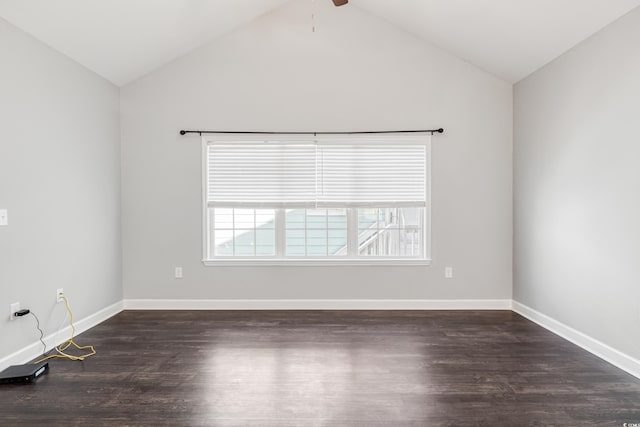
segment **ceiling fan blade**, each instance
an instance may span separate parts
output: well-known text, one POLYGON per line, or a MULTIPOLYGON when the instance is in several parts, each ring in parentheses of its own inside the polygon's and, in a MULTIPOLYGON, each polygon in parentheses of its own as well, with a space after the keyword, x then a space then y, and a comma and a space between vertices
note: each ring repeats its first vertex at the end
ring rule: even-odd
POLYGON ((348 3, 348 0, 333 0, 334 5, 337 6, 342 6, 348 3))

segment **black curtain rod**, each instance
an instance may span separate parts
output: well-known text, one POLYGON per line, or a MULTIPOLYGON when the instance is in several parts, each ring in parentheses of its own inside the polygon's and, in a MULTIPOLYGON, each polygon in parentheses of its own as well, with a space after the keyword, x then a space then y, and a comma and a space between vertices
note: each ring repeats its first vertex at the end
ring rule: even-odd
POLYGON ((213 131, 191 130, 180 130, 180 135, 185 135, 191 133, 195 133, 200 135, 205 134, 246 134, 285 135, 343 135, 366 134, 379 134, 402 133, 431 133, 431 134, 444 132, 443 127, 438 129, 428 130, 411 130, 389 131, 365 131, 343 132, 270 132, 250 131, 246 132, 236 131, 213 131))

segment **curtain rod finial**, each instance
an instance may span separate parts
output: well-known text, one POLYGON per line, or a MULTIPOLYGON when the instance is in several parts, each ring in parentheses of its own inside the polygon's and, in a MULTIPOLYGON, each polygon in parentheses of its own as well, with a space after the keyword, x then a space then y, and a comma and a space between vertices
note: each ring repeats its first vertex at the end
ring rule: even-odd
POLYGON ((184 130, 180 130, 180 135, 185 135, 186 133, 186 131, 184 130))

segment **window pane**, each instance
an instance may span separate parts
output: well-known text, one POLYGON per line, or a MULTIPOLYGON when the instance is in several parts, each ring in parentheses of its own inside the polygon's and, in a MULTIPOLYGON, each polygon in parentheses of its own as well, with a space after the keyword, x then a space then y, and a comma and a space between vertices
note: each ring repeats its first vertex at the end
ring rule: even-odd
POLYGON ((403 211, 403 221, 400 239, 400 255, 403 256, 423 257, 423 238, 424 208, 405 208, 403 211))
POLYGON ((378 256, 379 236, 379 232, 378 228, 379 222, 380 209, 376 208, 363 208, 358 210, 358 253, 362 256, 378 256))
POLYGON ((285 254, 288 256, 293 256, 300 257, 306 255, 306 209, 292 209, 286 211, 285 224, 285 254))
POLYGON ((347 232, 346 228, 341 230, 328 230, 328 255, 333 256, 344 256, 348 254, 347 241, 347 232))
POLYGON ((413 229, 407 229, 404 231, 404 235, 401 235, 400 256, 404 256, 413 257, 421 255, 422 241, 422 233, 420 229, 417 228, 413 229))
POLYGON ((308 256, 327 256, 327 241, 326 230, 316 230, 312 229, 307 231, 306 248, 308 256))
POLYGON ((265 229, 267 228, 272 229, 276 227, 276 209, 256 209, 256 227, 260 229, 265 229))
POLYGON ((305 209, 295 209, 293 210, 286 210, 286 230, 293 229, 305 229, 305 209))
POLYGON ((347 233, 347 229, 345 228, 343 229, 329 229, 327 233, 329 239, 338 239, 344 241, 346 245, 347 233))
POLYGON ((233 229, 233 209, 227 209, 217 208, 213 210, 214 212, 214 223, 215 229, 233 229))
MULTIPOLYGON (((305 238, 306 234, 304 229, 286 229, 286 255, 293 256, 305 256, 305 238)), ((287 222, 287 226, 289 225, 287 222)))
POLYGON ((275 229, 260 229, 260 228, 256 230, 256 256, 275 256, 275 229))
POLYGON ((291 230, 287 230, 286 237, 287 235, 287 240, 294 239, 298 239, 303 242, 304 245, 304 241, 306 233, 305 230, 301 230, 293 229, 291 230))
POLYGON ((233 230, 216 230, 214 236, 215 234, 215 245, 214 254, 217 256, 233 256, 233 230))
POLYGON ((286 255, 295 256, 344 256, 348 255, 347 247, 347 209, 300 209, 298 210, 287 210, 286 215, 286 255))
POLYGON ((305 256, 305 243, 304 239, 287 239, 286 256, 305 256))
POLYGON ((255 210, 251 209, 234 209, 234 228, 239 229, 253 229, 255 225, 255 210))
POLYGON ((327 225, 327 210, 313 210, 309 209, 306 211, 307 221, 307 229, 326 229, 327 225))
POLYGON ((255 211, 256 227, 260 229, 275 229, 275 210, 269 210, 261 209, 255 211))
POLYGON ((330 229, 347 229, 347 222, 346 209, 332 209, 328 211, 328 225, 330 229))
POLYGON ((347 209, 328 209, 328 224, 329 228, 327 231, 327 252, 329 256, 348 256, 347 239, 348 234, 347 229, 347 209))
POLYGON ((378 210, 380 209, 374 208, 365 208, 361 209, 358 209, 358 229, 366 229, 371 227, 376 226, 378 217, 378 210))
POLYGON ((234 240, 235 256, 254 256, 254 235, 253 230, 237 230, 237 228, 234 232, 234 240))
POLYGON ((307 241, 307 255, 312 256, 326 256, 327 254, 326 236, 323 232, 323 234, 317 236, 312 234, 313 235, 308 236, 307 241))
POLYGON ((263 209, 259 210, 247 209, 216 208, 210 210, 213 220, 212 240, 214 256, 275 256, 275 209, 263 209))
POLYGON ((423 230, 422 226, 423 222, 424 208, 367 208, 358 210, 358 233, 359 255, 364 256, 407 257, 422 257, 422 250, 423 244, 422 240, 423 230))

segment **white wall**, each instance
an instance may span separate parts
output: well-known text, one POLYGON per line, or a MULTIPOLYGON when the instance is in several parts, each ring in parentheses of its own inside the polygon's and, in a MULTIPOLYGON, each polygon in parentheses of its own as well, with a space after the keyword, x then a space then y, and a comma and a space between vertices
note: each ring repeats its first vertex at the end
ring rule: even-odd
POLYGON ((9 304, 18 302, 38 315, 47 334, 57 330, 65 314, 64 305, 55 303, 56 288, 63 288, 72 306, 76 320, 84 318, 122 299, 121 269, 118 88, 0 19, 0 178, 0 208, 9 209, 9 225, 0 229, 0 360, 36 341, 39 337, 32 316, 9 321, 9 304))
POLYGON ((635 358, 640 359, 640 235, 640 126, 640 9, 636 9, 624 17, 515 86, 515 214, 514 299, 558 321, 635 358))
POLYGON ((283 8, 169 64, 121 89, 123 212, 123 278, 126 298, 192 299, 511 299, 512 189, 512 86, 354 7, 334 8, 330 2, 317 2, 317 33, 311 33, 310 2, 290 2, 283 8), (208 267, 201 265, 201 166, 199 137, 179 137, 179 129, 211 129, 297 131, 357 130, 430 128, 443 126, 447 133, 433 137, 433 207, 432 266, 424 267, 208 267), (444 266, 455 266, 455 279, 444 280, 444 266), (180 281, 173 279, 174 266, 183 266, 185 278, 180 281))

